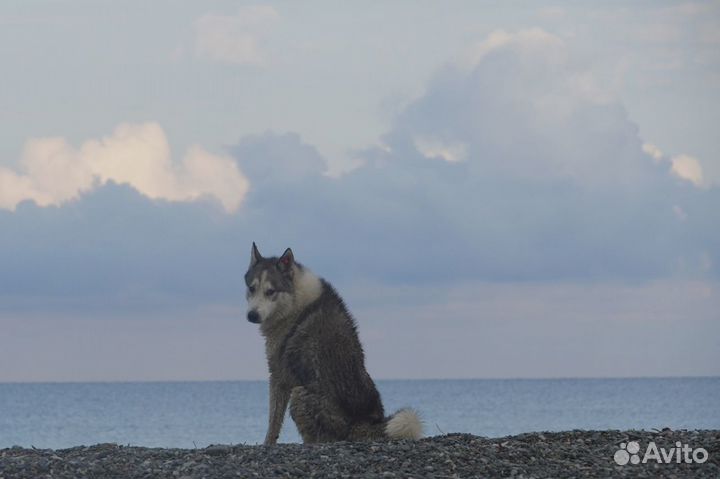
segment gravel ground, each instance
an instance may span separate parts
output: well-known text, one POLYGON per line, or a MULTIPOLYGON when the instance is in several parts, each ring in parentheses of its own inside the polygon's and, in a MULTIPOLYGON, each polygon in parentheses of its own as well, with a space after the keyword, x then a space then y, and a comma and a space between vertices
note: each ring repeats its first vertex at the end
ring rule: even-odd
POLYGON ((339 443, 315 445, 285 444, 272 447, 239 445, 234 446, 220 445, 195 450, 133 447, 107 444, 59 450, 24 449, 18 447, 0 450, 0 479, 83 478, 176 478, 181 479, 257 477, 288 477, 439 478, 500 477, 527 478, 643 477, 653 478, 720 477, 720 431, 676 431, 664 430, 659 432, 639 431, 577 431, 553 433, 532 433, 492 439, 463 434, 453 434, 428 438, 415 442, 406 441, 371 443, 339 443), (618 465, 613 458, 622 445, 633 441, 640 444, 640 458, 651 441, 668 451, 678 441, 693 447, 706 449, 709 457, 704 463, 678 464, 674 462, 618 465))

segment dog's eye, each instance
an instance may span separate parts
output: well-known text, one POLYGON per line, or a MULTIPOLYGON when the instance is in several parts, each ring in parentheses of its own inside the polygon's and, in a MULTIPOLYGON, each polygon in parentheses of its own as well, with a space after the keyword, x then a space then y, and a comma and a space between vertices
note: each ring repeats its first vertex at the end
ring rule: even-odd
POLYGON ((256 289, 254 286, 250 286, 248 289, 250 294, 254 294, 256 289))
POLYGON ((273 295, 276 291, 274 289, 270 288, 265 291, 265 296, 269 297, 273 295))

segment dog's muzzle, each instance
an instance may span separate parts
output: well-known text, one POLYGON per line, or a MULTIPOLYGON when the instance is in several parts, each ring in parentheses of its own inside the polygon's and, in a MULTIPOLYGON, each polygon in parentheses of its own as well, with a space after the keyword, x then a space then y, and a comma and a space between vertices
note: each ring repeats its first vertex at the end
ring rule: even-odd
POLYGON ((249 322, 254 323, 260 323, 260 316, 258 312, 254 310, 252 310, 247 313, 247 318, 249 322))

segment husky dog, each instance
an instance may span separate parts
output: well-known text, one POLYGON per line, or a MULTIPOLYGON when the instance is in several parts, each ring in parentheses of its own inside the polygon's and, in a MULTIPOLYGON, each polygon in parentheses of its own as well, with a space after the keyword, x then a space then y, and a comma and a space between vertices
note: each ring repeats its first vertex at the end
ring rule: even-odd
POLYGON ((399 439, 419 439, 422 433, 422 425, 416 413, 410 409, 403 409, 389 417, 385 416, 380 396, 373 381, 365 369, 363 350, 358 337, 355 322, 339 295, 329 283, 315 275, 295 260, 292 251, 288 248, 281 257, 263 258, 253 242, 249 268, 245 276, 248 305, 247 321, 260 324, 260 330, 266 341, 266 353, 270 374, 269 426, 265 440, 266 445, 276 444, 281 429, 286 409, 290 404, 290 413, 305 443, 318 442, 399 439))

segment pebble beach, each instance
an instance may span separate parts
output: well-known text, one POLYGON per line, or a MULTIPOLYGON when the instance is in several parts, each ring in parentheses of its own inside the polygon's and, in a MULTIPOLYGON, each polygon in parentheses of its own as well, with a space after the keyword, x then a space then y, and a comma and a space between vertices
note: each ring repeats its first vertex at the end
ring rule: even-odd
POLYGON ((335 478, 472 478, 476 477, 507 478, 593 478, 597 477, 680 478, 720 478, 720 431, 664 431, 582 431, 531 433, 499 438, 487 438, 464 434, 450 434, 426 438, 416 441, 377 442, 373 443, 283 444, 268 447, 255 445, 217 445, 195 449, 146 448, 131 445, 103 444, 55 450, 16 447, 0 450, 0 479, 165 478, 182 479, 300 477, 335 478), (614 455, 619 451, 624 451, 632 441, 640 445, 639 458, 651 441, 668 451, 679 443, 707 450, 707 458, 701 463, 677 463, 674 456, 669 463, 653 461, 618 465, 614 455))

